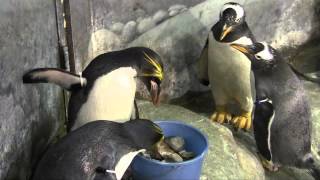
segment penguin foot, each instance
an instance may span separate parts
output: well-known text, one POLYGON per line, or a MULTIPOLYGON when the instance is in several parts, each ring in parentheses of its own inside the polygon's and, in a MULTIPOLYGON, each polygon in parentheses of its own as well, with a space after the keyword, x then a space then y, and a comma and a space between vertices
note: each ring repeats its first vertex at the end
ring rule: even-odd
POLYGON ((215 112, 211 115, 210 120, 211 118, 211 121, 220 123, 221 124, 227 122, 229 122, 232 118, 231 114, 225 111, 225 108, 219 107, 221 108, 217 107, 215 112))
POLYGON ((251 128, 252 123, 251 112, 245 112, 238 116, 234 116, 232 119, 232 123, 234 124, 235 128, 239 129, 243 129, 247 131, 251 128))
POLYGON ((263 166, 263 167, 269 171, 274 172, 278 171, 280 166, 275 164, 271 161, 269 161, 263 158, 262 160, 261 158, 261 162, 263 166))

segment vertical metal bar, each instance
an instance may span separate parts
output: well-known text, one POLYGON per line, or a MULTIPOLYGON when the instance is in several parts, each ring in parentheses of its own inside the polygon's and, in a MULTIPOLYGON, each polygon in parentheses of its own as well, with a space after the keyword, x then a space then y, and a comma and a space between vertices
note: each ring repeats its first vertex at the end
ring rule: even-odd
POLYGON ((70 1, 68 0, 64 0, 63 2, 64 8, 66 29, 66 36, 67 44, 68 48, 69 60, 70 71, 74 73, 75 73, 75 59, 74 48, 72 34, 72 21, 71 12, 70 1))
MULTIPOLYGON (((60 62, 60 67, 68 71, 70 71, 70 65, 69 50, 67 40, 67 35, 68 35, 65 28, 65 24, 66 22, 65 17, 64 0, 55 0, 55 4, 56 22, 58 39, 58 43, 60 62)), ((69 93, 67 91, 63 90, 63 95, 64 121, 64 125, 68 124, 67 123, 68 117, 68 113, 67 109, 69 93)))

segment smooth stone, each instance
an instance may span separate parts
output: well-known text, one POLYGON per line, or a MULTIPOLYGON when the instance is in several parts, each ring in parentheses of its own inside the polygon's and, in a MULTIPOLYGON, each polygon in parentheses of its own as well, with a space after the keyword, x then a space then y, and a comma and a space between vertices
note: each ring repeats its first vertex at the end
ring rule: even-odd
POLYGON ((194 158, 196 156, 194 152, 191 152, 183 150, 179 152, 179 154, 184 160, 188 160, 194 158))
POLYGON ((137 27, 138 33, 141 34, 153 28, 153 26, 154 28, 156 24, 154 20, 150 17, 146 18, 145 18, 140 21, 137 27))
POLYGON ((183 150, 185 145, 185 141, 182 137, 174 136, 170 136, 172 137, 167 137, 166 136, 165 141, 171 148, 171 149, 175 151, 175 152, 179 152, 183 150))
POLYGON ((121 34, 122 31, 124 27, 124 24, 120 22, 116 22, 118 23, 114 23, 111 27, 110 30, 115 33, 120 34, 121 34))
POLYGON ((137 28, 137 23, 134 21, 130 21, 126 23, 124 27, 122 32, 121 37, 124 42, 129 42, 133 40, 136 35, 137 31, 136 26, 137 28))
POLYGON ((177 5, 173 5, 169 7, 168 11, 179 11, 183 9, 184 9, 188 8, 184 5, 180 4, 175 4, 177 5))
POLYGON ((168 12, 163 10, 160 10, 156 12, 153 16, 153 21, 157 24, 161 23, 163 21, 169 17, 168 12))
POLYGON ((160 154, 163 159, 167 162, 182 162, 183 160, 183 158, 169 147, 169 145, 168 145, 163 141, 159 143, 158 142, 156 150, 158 154, 160 154))
POLYGON ((170 17, 175 16, 178 14, 179 14, 180 11, 176 10, 172 10, 174 11, 169 11, 169 16, 172 16, 170 17))

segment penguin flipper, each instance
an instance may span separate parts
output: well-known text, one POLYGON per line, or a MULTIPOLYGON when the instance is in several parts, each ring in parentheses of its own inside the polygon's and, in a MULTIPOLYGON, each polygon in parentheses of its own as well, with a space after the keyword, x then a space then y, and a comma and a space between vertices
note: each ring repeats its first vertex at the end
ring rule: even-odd
POLYGON ((271 125, 272 125, 275 113, 272 103, 272 102, 267 99, 265 100, 259 101, 256 103, 253 122, 254 135, 257 147, 259 152, 265 160, 269 161, 270 162, 272 161, 271 142, 270 140, 271 136, 271 125))
POLYGON ((134 101, 134 113, 132 113, 130 120, 140 119, 139 113, 139 109, 135 98, 134 101))
POLYGON ((198 61, 198 77, 201 83, 202 84, 207 86, 209 85, 208 70, 208 38, 206 42, 206 43, 201 53, 200 57, 198 61))
POLYGON ((79 88, 85 86, 87 81, 86 78, 80 77, 79 75, 68 72, 61 69, 55 68, 36 68, 38 69, 33 69, 23 75, 23 83, 53 83, 58 85, 67 90, 71 90, 79 88))

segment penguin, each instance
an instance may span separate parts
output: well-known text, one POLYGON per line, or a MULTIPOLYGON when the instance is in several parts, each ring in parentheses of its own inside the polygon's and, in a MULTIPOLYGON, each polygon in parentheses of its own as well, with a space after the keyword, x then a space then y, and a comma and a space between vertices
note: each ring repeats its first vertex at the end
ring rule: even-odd
POLYGON ((160 127, 150 120, 142 119, 137 119, 133 121, 128 121, 123 123, 101 120, 90 122, 75 130, 69 133, 56 143, 49 147, 37 165, 31 179, 36 180, 94 180, 102 179, 107 180, 120 180, 133 159, 137 154, 146 150, 150 150, 159 142, 163 140, 164 136, 160 127))
POLYGON ((210 118, 214 122, 222 123, 231 121, 237 129, 242 129, 249 130, 252 124, 251 119, 253 105, 251 83, 253 77, 250 68, 250 62, 247 57, 247 56, 231 47, 230 44, 235 43, 249 45, 256 41, 245 20, 245 12, 242 6, 237 3, 230 2, 225 4, 224 4, 220 12, 220 20, 211 28, 205 45, 200 56, 198 63, 199 78, 202 84, 211 86, 211 90, 215 103, 215 111, 210 118), (230 109, 230 104, 234 104, 236 112, 230 109))
POLYGON ((247 55, 251 61, 255 79, 256 96, 253 123, 254 135, 258 150, 260 154, 263 166, 269 170, 276 171, 281 165, 292 166, 303 168, 311 168, 316 179, 320 179, 320 174, 319 163, 317 163, 311 153, 311 133, 310 108, 303 85, 301 81, 277 51, 265 42, 257 42, 251 45, 231 44, 232 47, 247 55))
POLYGON ((146 86, 150 92, 152 101, 155 105, 159 103, 159 95, 161 90, 160 86, 164 76, 162 60, 158 54, 149 48, 141 47, 133 47, 127 49, 105 53, 98 56, 90 62, 80 75, 68 72, 60 69, 52 68, 42 68, 34 69, 24 74, 23 79, 23 83, 54 83, 71 92, 71 94, 68 105, 68 114, 67 131, 74 130, 87 123, 93 120, 102 119, 107 119, 113 121, 123 122, 129 120, 134 106, 134 101, 136 90, 136 79, 139 78, 146 86))

